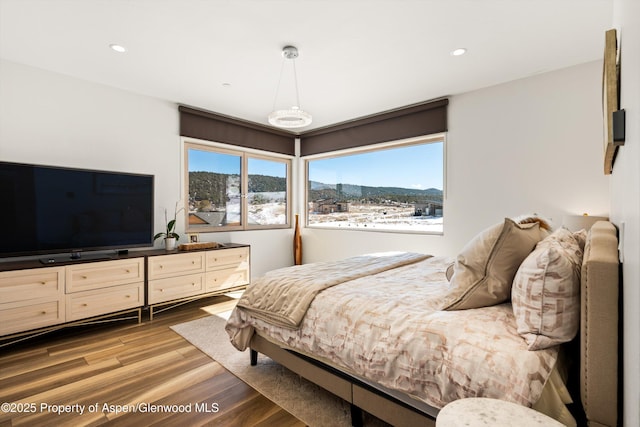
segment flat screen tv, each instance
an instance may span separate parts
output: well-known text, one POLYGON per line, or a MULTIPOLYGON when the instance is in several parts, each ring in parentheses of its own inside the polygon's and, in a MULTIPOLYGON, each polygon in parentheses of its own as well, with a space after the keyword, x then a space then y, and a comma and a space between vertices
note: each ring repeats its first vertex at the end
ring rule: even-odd
POLYGON ((154 176, 148 175, 0 162, 0 222, 2 229, 0 233, 0 257, 8 257, 68 253, 72 254, 71 258, 78 258, 80 253, 87 251, 116 250, 153 245, 154 176))

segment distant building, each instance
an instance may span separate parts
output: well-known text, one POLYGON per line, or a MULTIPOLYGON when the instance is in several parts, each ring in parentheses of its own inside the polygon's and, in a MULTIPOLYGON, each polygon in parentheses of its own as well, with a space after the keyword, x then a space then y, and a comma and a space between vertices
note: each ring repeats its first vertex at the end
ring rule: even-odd
POLYGON ((349 207, 350 203, 345 201, 325 200, 320 200, 311 202, 311 211, 315 213, 322 214, 328 214, 338 212, 349 212, 349 207))
POLYGON ((426 203, 414 203, 414 216, 442 216, 443 209, 442 207, 442 203, 430 202, 426 203))

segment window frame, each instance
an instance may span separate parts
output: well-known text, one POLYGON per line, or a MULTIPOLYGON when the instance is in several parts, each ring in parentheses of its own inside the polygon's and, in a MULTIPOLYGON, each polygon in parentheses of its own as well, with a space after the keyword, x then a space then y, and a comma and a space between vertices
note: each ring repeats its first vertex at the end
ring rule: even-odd
POLYGON ((442 168, 443 172, 442 193, 442 208, 444 212, 445 208, 447 180, 447 144, 446 133, 441 133, 433 134, 365 146, 310 155, 301 157, 304 163, 304 214, 305 227, 317 230, 363 231, 370 232, 405 234, 440 235, 444 235, 444 214, 442 217, 442 230, 438 231, 391 229, 359 227, 337 227, 319 226, 314 224, 310 224, 309 217, 310 213, 309 208, 311 201, 309 197, 309 165, 311 161, 320 160, 379 151, 416 145, 421 145, 440 142, 442 143, 442 168))
POLYGON ((208 233, 251 230, 284 229, 292 227, 292 156, 252 149, 205 141, 184 140, 183 148, 184 166, 183 179, 184 183, 185 233, 208 233), (240 201, 240 225, 194 227, 189 224, 189 149, 221 154, 240 156, 240 184, 241 188, 240 201), (249 215, 248 188, 248 168, 249 158, 283 163, 286 168, 286 206, 285 211, 286 219, 283 224, 248 224, 249 215))

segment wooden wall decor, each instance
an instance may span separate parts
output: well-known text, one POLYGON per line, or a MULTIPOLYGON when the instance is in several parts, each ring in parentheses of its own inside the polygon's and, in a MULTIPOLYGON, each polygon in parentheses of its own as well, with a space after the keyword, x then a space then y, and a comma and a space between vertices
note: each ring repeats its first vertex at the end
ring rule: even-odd
POLYGON ((617 147, 614 143, 613 130, 613 113, 618 110, 619 106, 618 102, 618 81, 617 40, 616 29, 612 29, 605 32, 605 43, 603 69, 602 90, 604 129, 604 171, 605 175, 611 175, 616 153, 617 147))

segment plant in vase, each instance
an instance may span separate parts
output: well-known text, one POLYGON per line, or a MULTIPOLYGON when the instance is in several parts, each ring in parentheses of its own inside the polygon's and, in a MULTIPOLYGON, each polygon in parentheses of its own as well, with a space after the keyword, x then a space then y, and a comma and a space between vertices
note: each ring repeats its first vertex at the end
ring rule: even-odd
POLYGON ((184 208, 177 209, 179 202, 176 202, 174 210, 174 216, 172 220, 168 221, 167 211, 166 207, 164 210, 166 229, 164 232, 157 233, 154 237, 154 241, 160 238, 164 238, 166 250, 172 250, 176 248, 176 244, 180 237, 175 231, 176 221, 178 213, 184 210, 184 208))

